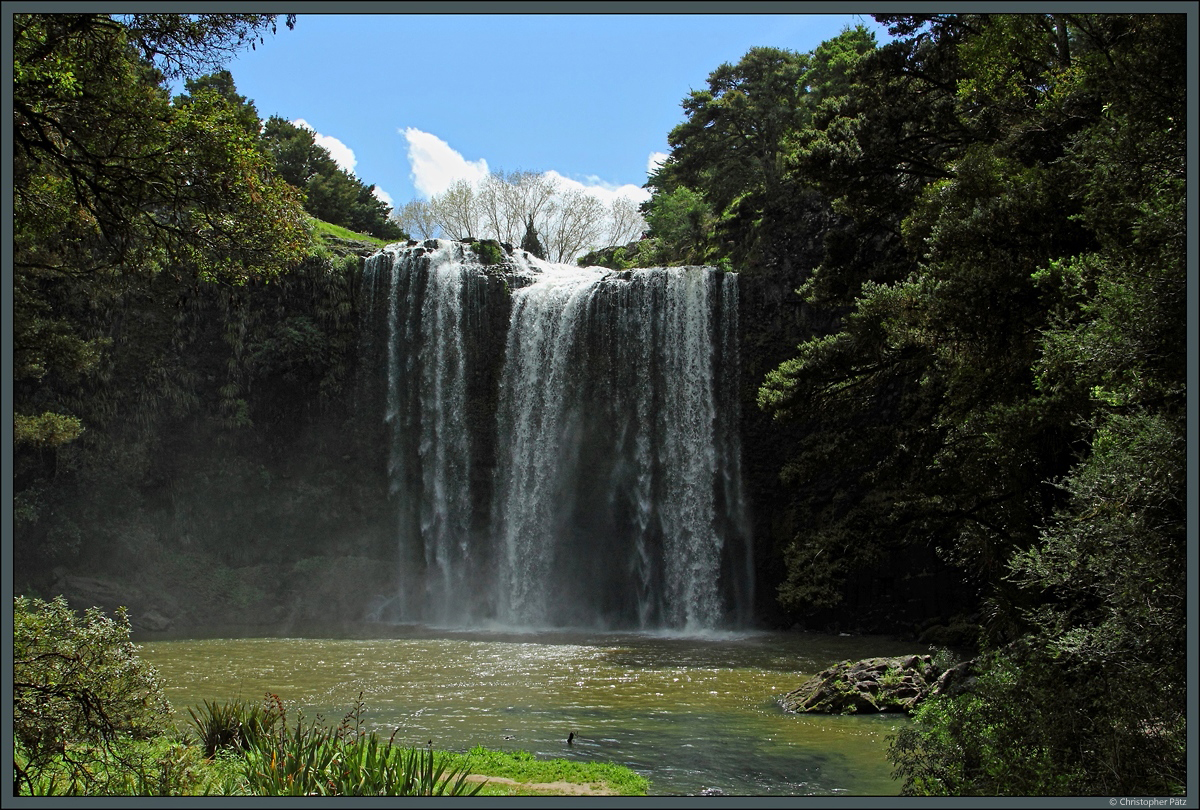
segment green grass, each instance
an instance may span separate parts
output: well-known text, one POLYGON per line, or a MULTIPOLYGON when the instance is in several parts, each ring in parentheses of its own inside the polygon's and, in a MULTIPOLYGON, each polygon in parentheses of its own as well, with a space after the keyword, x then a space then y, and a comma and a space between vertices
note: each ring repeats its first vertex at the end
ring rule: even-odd
POLYGON ((388 241, 370 235, 354 232, 346 228, 339 226, 314 218, 310 218, 317 238, 323 240, 328 237, 369 242, 378 246, 388 245, 388 241))
MULTIPOLYGON (((448 764, 452 766, 465 766, 466 772, 510 779, 522 783, 548 783, 561 781, 574 784, 598 786, 604 785, 619 795, 647 795, 648 780, 628 767, 608 763, 571 761, 562 759, 540 760, 525 751, 508 752, 491 750, 477 746, 464 754, 445 753, 448 764)), ((540 793, 535 790, 524 790, 512 785, 498 783, 486 786, 479 795, 527 795, 540 793)))
POLYGON ((121 737, 104 746, 69 743, 66 756, 33 766, 18 749, 14 761, 21 782, 19 792, 26 795, 490 795, 494 796, 564 794, 570 791, 535 787, 559 781, 617 795, 647 795, 648 780, 627 767, 601 762, 580 762, 561 759, 539 760, 526 751, 495 751, 478 746, 465 753, 394 747, 390 740, 362 731, 362 698, 337 728, 327 728, 298 714, 293 725, 287 725, 281 701, 269 694, 261 706, 237 700, 221 704, 210 701, 189 710, 193 723, 187 730, 177 729, 153 740, 135 741, 121 737), (484 785, 466 775, 493 777, 484 785))
POLYGON ((14 766, 30 778, 20 780, 19 795, 137 796, 244 795, 248 793, 242 760, 225 750, 210 759, 206 758, 200 746, 188 744, 175 737, 163 736, 150 740, 116 740, 107 747, 76 743, 68 744, 64 752, 43 765, 30 770, 29 763, 19 750, 14 753, 14 766))
MULTIPOLYGON (((22 784, 21 795, 140 795, 163 796, 230 795, 269 795, 285 791, 262 784, 264 771, 257 773, 259 778, 248 780, 246 753, 229 747, 217 751, 213 757, 205 757, 203 745, 185 743, 178 737, 161 737, 151 741, 131 742, 121 745, 114 755, 91 746, 69 745, 72 758, 87 760, 86 779, 82 780, 59 757, 35 776, 32 784, 22 784)), ((477 796, 516 796, 547 795, 530 784, 561 782, 607 789, 618 795, 647 795, 648 780, 627 767, 608 763, 567 761, 562 759, 540 760, 525 751, 505 752, 476 747, 465 753, 434 751, 432 765, 425 761, 423 771, 437 770, 439 775, 476 774, 513 780, 517 785, 495 781, 483 785, 477 796)), ((357 779, 388 777, 389 769, 374 761, 353 764, 348 770, 357 779)), ((365 785, 353 785, 355 792, 370 794, 365 785)), ((15 762, 23 768, 26 764, 18 752, 15 762)), ((401 757, 413 752, 396 750, 401 757)), ((478 785, 470 784, 463 787, 472 790, 478 785)))

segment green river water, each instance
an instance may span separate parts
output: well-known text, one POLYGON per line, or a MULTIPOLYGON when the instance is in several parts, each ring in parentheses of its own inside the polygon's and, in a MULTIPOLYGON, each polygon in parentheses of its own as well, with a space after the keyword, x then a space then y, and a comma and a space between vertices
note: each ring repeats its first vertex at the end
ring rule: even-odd
POLYGON ((245 699, 257 702, 269 691, 283 699, 293 721, 297 710, 335 725, 362 696, 366 726, 407 746, 432 741, 436 748, 464 751, 478 744, 493 749, 530 751, 539 757, 605 761, 627 765, 650 779, 650 794, 687 795, 714 788, 730 795, 895 795, 899 789, 885 756, 888 736, 908 720, 899 715, 847 716, 794 715, 782 712, 776 700, 815 672, 844 659, 927 652, 920 645, 881 638, 769 633, 719 634, 692 638, 664 634, 459 632, 407 627, 377 627, 338 637, 215 638, 141 640, 143 656, 159 670, 181 727, 191 724, 186 709, 207 700, 245 699))

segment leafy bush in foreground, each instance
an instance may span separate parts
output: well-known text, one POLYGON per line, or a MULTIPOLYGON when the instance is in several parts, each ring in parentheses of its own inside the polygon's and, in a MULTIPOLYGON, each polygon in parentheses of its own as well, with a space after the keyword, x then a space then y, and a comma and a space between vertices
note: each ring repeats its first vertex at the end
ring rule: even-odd
POLYGON ((1182 795, 1186 789, 1186 721, 1182 712, 1165 711, 1153 684, 1145 680, 1137 690, 1118 673, 1099 674, 1073 656, 1053 656, 1027 642, 1019 642, 1004 651, 987 654, 977 660, 977 677, 972 689, 956 696, 937 696, 920 705, 911 723, 892 738, 888 754, 903 782, 902 796, 1149 795, 1182 795))
MULTIPOLYGON (((18 790, 32 791, 48 768, 62 769, 60 786, 72 792, 86 792, 106 780, 107 768, 97 766, 130 756, 126 743, 160 736, 167 730, 171 709, 154 668, 136 656, 136 646, 129 640, 130 624, 123 608, 113 620, 95 607, 78 616, 61 596, 49 602, 20 596, 14 599, 13 688, 14 777, 18 790)), ((127 761, 131 769, 137 765, 136 758, 127 761)))

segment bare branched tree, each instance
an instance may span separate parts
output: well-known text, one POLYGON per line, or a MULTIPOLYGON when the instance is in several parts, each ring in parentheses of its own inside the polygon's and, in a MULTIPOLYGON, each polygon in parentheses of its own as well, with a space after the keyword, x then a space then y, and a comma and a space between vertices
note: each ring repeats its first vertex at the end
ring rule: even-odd
POLYGON ((557 192, 557 183, 545 174, 523 171, 506 174, 499 172, 492 173, 479 185, 478 194, 487 235, 500 241, 515 245, 519 243, 525 232, 528 221, 532 217, 535 221, 540 218, 545 207, 557 192))
POLYGON ((452 239, 482 238, 484 231, 478 194, 472 184, 466 180, 458 180, 442 194, 434 197, 430 200, 433 217, 445 236, 452 239))
POLYGON ((437 237, 441 231, 433 210, 432 202, 420 200, 412 200, 401 209, 395 209, 392 218, 400 228, 418 239, 431 239, 437 237))
POLYGON ((627 197, 616 197, 609 208, 610 222, 610 227, 608 238, 608 245, 623 245, 640 237, 648 226, 641 214, 637 203, 627 197))
POLYGON ((454 239, 472 237, 493 239, 516 246, 521 244, 531 227, 539 236, 549 261, 568 262, 585 251, 603 244, 624 244, 638 237, 647 228, 636 203, 626 198, 619 198, 607 206, 585 190, 578 188, 565 190, 551 175, 526 171, 508 173, 493 172, 476 186, 463 179, 427 202, 414 201, 404 206, 397 215, 397 223, 410 233, 427 238, 439 235, 454 239))
POLYGON ((549 216, 541 232, 543 243, 547 251, 547 260, 559 263, 566 262, 588 249, 594 247, 605 233, 607 213, 603 204, 595 197, 580 189, 572 189, 556 198, 549 216))

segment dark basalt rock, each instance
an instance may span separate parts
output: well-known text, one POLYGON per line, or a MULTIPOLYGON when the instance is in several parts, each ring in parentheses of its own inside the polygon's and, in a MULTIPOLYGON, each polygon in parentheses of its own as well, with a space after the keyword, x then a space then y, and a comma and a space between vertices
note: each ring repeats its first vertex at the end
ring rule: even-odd
POLYGON ((871 658, 853 662, 844 661, 817 674, 797 689, 784 695, 780 701, 784 711, 841 714, 853 713, 910 712, 939 686, 942 673, 934 664, 930 655, 912 655, 887 658, 871 658))

